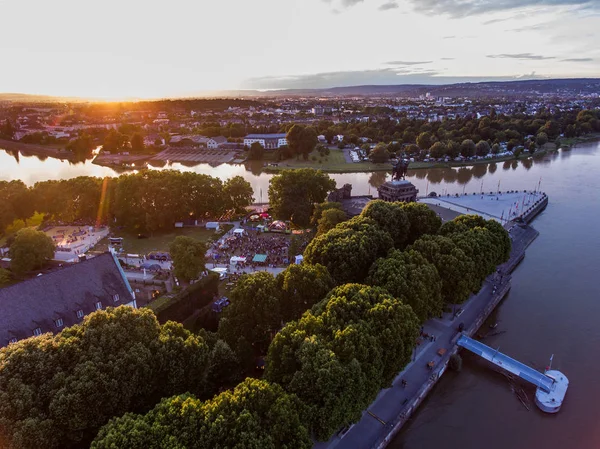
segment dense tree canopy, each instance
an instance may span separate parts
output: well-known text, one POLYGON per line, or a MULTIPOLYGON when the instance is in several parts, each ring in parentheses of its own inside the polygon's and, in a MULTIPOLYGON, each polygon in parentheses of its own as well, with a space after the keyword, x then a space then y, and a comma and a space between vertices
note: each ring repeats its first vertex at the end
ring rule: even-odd
POLYGON ((248 344, 254 345, 260 353, 266 350, 272 336, 282 324, 282 313, 280 309, 279 294, 276 279, 269 272, 258 272, 242 276, 230 294, 231 305, 224 310, 223 315, 219 323, 218 335, 233 348, 237 349, 248 344))
POLYGON ((43 267, 48 261, 54 258, 55 250, 55 245, 53 240, 43 232, 28 228, 18 231, 14 240, 10 246, 9 252, 11 260, 10 268, 14 272, 20 274, 43 267))
POLYGON ((23 182, 15 180, 16 181, 0 181, 0 236, 8 226, 16 219, 24 220, 28 218, 33 214, 34 210, 31 193, 23 182))
POLYGON ((379 227, 389 233, 393 240, 395 248, 403 248, 409 233, 410 224, 409 219, 403 207, 404 203, 397 202, 395 203, 386 202, 382 200, 375 200, 369 202, 362 212, 360 216, 373 219, 379 227))
POLYGON ((394 245, 393 241, 389 234, 380 228, 375 221, 369 218, 359 216, 338 225, 328 232, 313 239, 306 249, 304 255, 306 263, 325 265, 337 285, 352 282, 361 282, 366 278, 370 266, 380 257, 384 256, 394 245))
POLYGON ((408 218, 410 224, 408 237, 406 243, 411 244, 423 235, 427 234, 432 235, 437 234, 442 224, 440 217, 431 209, 426 204, 415 202, 403 203, 403 208, 408 218))
POLYGON ((384 289, 396 298, 400 299, 411 307, 421 322, 425 322, 429 318, 438 317, 442 314, 444 305, 442 297, 442 282, 435 266, 429 262, 425 257, 418 252, 413 250, 402 252, 394 249, 386 258, 379 259, 371 268, 367 283, 384 289))
POLYGON ((280 294, 280 307, 282 318, 284 322, 299 319, 305 311, 309 309, 316 303, 322 300, 334 286, 332 278, 325 267, 321 265, 312 265, 305 263, 299 265, 293 264, 277 276, 277 283, 280 294))
POLYGON ((96 312, 86 317, 82 324, 67 328, 55 336, 49 334, 20 341, 0 349, 0 440, 6 448, 68 448, 85 446, 96 436, 97 430, 112 418, 130 411, 140 411, 152 406, 162 397, 189 392, 200 395, 210 394, 204 382, 209 359, 209 348, 201 338, 190 333, 178 324, 169 322, 161 327, 150 309, 135 309, 123 306, 96 312))
POLYGON ((338 224, 343 222, 347 220, 347 216, 345 212, 340 209, 332 208, 323 211, 320 218, 318 222, 317 231, 317 235, 321 235, 336 227, 338 224))
POLYGON ((325 173, 311 169, 298 169, 296 170, 285 170, 280 174, 275 176, 270 180, 269 191, 269 198, 271 210, 278 219, 291 220, 296 224, 302 226, 308 225, 313 212, 314 205, 324 201, 328 193, 335 189, 336 183, 325 173))
POLYGON ((120 418, 115 418, 101 430, 92 445, 92 449, 136 448, 151 449, 173 448, 204 449, 260 448, 265 449, 310 449, 312 445, 303 417, 303 407, 297 397, 288 394, 278 385, 255 379, 247 379, 231 391, 227 391, 204 403, 190 395, 177 396, 165 399, 146 415, 127 414, 120 418))
POLYGON ((355 284, 349 284, 334 289, 326 299, 316 305, 298 321, 290 322, 276 336, 269 349, 266 379, 280 384, 290 393, 296 394, 309 409, 308 418, 315 436, 321 440, 327 440, 334 432, 358 419, 362 412, 374 398, 380 389, 387 386, 410 359, 414 343, 418 335, 419 322, 411 308, 381 289, 355 284))
POLYGON ((317 133, 313 127, 306 127, 302 125, 294 124, 289 130, 286 136, 286 138, 288 145, 292 152, 299 157, 301 154, 304 160, 308 160, 308 155, 313 151, 318 142, 317 133))
POLYGON ((442 282, 442 296, 446 304, 460 304, 466 301, 477 283, 474 262, 449 238, 437 235, 424 235, 413 243, 413 245, 409 248, 420 253, 430 262, 436 267, 442 282))
POLYGON ((261 160, 263 159, 265 150, 261 143, 257 142, 253 142, 248 151, 248 159, 253 160, 261 160))
POLYGON ((206 245, 202 242, 193 238, 185 236, 177 236, 174 241, 170 243, 169 251, 173 261, 174 275, 187 282, 193 279, 197 279, 205 268, 205 256, 207 249, 206 245))

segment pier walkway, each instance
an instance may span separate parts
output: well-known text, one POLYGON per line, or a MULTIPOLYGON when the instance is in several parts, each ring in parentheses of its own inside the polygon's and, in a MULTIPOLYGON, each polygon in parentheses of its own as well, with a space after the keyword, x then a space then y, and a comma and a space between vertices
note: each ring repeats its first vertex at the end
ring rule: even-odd
POLYGON ((538 387, 547 392, 551 392, 554 381, 554 379, 500 352, 478 341, 472 339, 462 334, 456 344, 462 347, 490 362, 506 371, 515 375, 538 387))

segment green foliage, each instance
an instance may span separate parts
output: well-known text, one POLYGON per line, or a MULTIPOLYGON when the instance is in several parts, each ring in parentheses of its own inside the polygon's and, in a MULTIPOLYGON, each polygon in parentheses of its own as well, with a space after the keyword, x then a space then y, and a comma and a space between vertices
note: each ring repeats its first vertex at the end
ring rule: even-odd
POLYGON ((11 140, 13 139, 15 133, 15 129, 10 120, 6 119, 0 128, 0 138, 11 140))
POLYGON ((337 202, 322 202, 324 203, 315 204, 313 214, 311 218, 310 224, 313 226, 317 226, 320 219, 324 211, 330 209, 335 209, 342 210, 341 203, 337 202))
POLYGON ((54 258, 55 245, 52 239, 43 232, 27 228, 18 231, 14 240, 10 247, 9 252, 11 259, 11 268, 13 272, 20 274, 43 267, 45 263, 54 258))
POLYGON ((121 151, 125 149, 129 141, 129 137, 113 129, 111 129, 106 135, 104 139, 103 146, 103 151, 116 152, 121 151))
POLYGON ((10 285, 12 281, 12 277, 11 272, 3 268, 0 268, 0 288, 10 285))
POLYGON ((427 131, 420 133, 416 140, 416 143, 419 148, 423 150, 429 150, 433 143, 431 132, 427 131))
POLYGON ((384 289, 396 298, 400 299, 411 307, 421 322, 425 322, 429 318, 438 317, 442 314, 444 305, 441 293, 442 287, 442 281, 435 266, 428 262, 426 258, 418 252, 413 250, 404 252, 394 250, 384 259, 380 259, 372 266, 367 283, 384 289))
POLYGON ((374 163, 378 164, 388 162, 390 157, 387 148, 386 144, 378 143, 374 149, 370 151, 369 156, 370 160, 374 163))
POLYGON ((288 393, 296 394, 309 409, 308 417, 313 434, 320 440, 327 440, 334 432, 360 418, 362 412, 372 401, 380 389, 388 386, 398 372, 409 362, 414 344, 418 335, 419 323, 411 308, 381 289, 355 284, 349 284, 334 289, 326 299, 316 305, 298 321, 288 323, 276 336, 269 349, 266 379, 281 384, 288 393))
POLYGON ((386 202, 382 200, 375 200, 369 202, 360 215, 366 218, 372 218, 380 228, 389 233, 393 240, 395 248, 403 248, 409 233, 410 224, 409 219, 403 207, 404 203, 397 202, 395 203, 386 202))
POLYGON ((0 236, 6 228, 17 219, 24 220, 31 216, 34 212, 31 194, 24 182, 15 180, 16 181, 0 181, 0 236))
POLYGON ((241 176, 235 176, 224 182, 223 199, 225 201, 227 210, 233 210, 237 213, 244 212, 249 205, 254 201, 252 185, 241 176))
POLYGON ((474 263, 450 238, 437 235, 425 235, 420 238, 409 248, 420 253, 431 263, 435 266, 440 276, 442 283, 442 296, 446 304, 460 304, 466 301, 477 283, 474 263))
POLYGON ((290 148, 299 158, 301 154, 304 160, 308 160, 308 156, 314 149, 318 142, 317 134, 314 128, 296 124, 291 127, 286 136, 286 139, 290 148))
POLYGON ((476 148, 476 155, 481 157, 485 156, 489 154, 491 150, 490 146, 488 142, 484 140, 482 140, 477 143, 476 148))
POLYGON ((463 157, 471 157, 475 155, 476 151, 476 146, 472 139, 466 139, 462 142, 461 147, 461 153, 463 157))
POLYGON ((137 133, 134 133, 131 139, 131 149, 132 153, 141 154, 139 153, 144 153, 145 149, 144 139, 141 134, 137 133))
POLYGON ((313 213, 314 204, 323 202, 329 192, 335 189, 336 183, 329 176, 321 171, 306 169, 286 170, 270 179, 269 198, 271 209, 276 217, 283 220, 291 220, 299 226, 307 226, 313 213))
POLYGON ((442 222, 439 216, 431 209, 423 203, 412 202, 410 203, 402 203, 404 211, 407 215, 410 226, 409 227, 409 233, 406 242, 408 244, 412 244, 423 235, 436 235, 441 226, 442 222))
POLYGON ((208 357, 208 347, 200 337, 192 335, 178 324, 170 322, 161 327, 153 313, 146 309, 138 310, 124 306, 93 313, 85 318, 82 324, 65 329, 55 336, 49 334, 20 341, 0 350, 0 440, 6 448, 63 448, 86 447, 100 428, 114 416, 120 416, 129 411, 141 411, 154 405, 160 397, 184 393, 206 394, 204 380, 208 357))
POLYGON ((67 144, 66 149, 72 151, 76 157, 77 160, 84 160, 92 156, 92 151, 95 147, 92 137, 89 135, 84 133, 75 139, 71 141, 67 144))
POLYGON ((313 239, 306 249, 304 255, 306 263, 325 265, 337 285, 351 282, 360 282, 366 278, 370 266, 380 257, 384 256, 394 244, 392 239, 388 233, 380 228, 375 221, 369 218, 359 216, 338 225, 328 232, 313 239))
POLYGON ((302 416, 303 407, 297 397, 288 394, 278 385, 255 379, 247 379, 231 391, 227 391, 204 403, 190 395, 178 396, 165 399, 146 415, 127 414, 123 417, 114 419, 102 428, 91 449, 133 448, 156 449, 170 448, 211 449, 241 448, 284 449, 288 448, 309 449, 313 447, 302 416))
POLYGON ((238 340, 241 338, 256 347, 259 353, 265 352, 273 334, 282 325, 282 314, 280 309, 279 296, 276 279, 269 272, 258 272, 242 276, 230 294, 231 305, 224 309, 219 325, 218 335, 233 348, 237 348, 239 344, 238 340))
POLYGON ((205 271, 205 256, 207 248, 204 243, 190 237, 184 236, 178 236, 171 244, 169 250, 173 261, 174 275, 187 282, 193 279, 197 279, 201 272, 205 271))
POLYGON ((263 159, 265 150, 263 146, 258 142, 254 142, 250 147, 249 151, 248 152, 248 159, 253 160, 261 160, 263 159))
POLYGON ((346 214, 343 210, 332 208, 323 211, 321 217, 318 222, 317 235, 321 235, 336 227, 338 224, 343 222, 347 220, 346 214))
POLYGON ((305 311, 309 309, 316 303, 322 300, 334 286, 333 280, 325 267, 321 265, 312 265, 303 263, 299 265, 293 264, 277 276, 276 280, 280 296, 280 308, 283 321, 287 322, 292 320, 299 319, 305 311))

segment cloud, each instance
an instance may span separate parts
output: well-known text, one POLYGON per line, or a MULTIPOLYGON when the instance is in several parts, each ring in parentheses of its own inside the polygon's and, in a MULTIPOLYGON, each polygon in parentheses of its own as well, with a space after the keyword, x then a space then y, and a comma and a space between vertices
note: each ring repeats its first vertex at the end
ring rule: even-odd
MULTIPOLYGON (((455 18, 469 16, 536 6, 542 7, 561 6, 568 6, 592 9, 600 9, 600 3, 596 0, 410 0, 414 5, 416 11, 428 14, 447 14, 455 18)), ((490 24, 499 20, 491 20, 490 24)))
POLYGON ((324 89, 338 87, 369 85, 385 85, 418 84, 440 85, 445 84, 464 83, 468 82, 473 83, 488 81, 513 81, 519 79, 543 78, 534 73, 525 75, 496 77, 466 77, 444 76, 441 72, 433 70, 425 70, 418 73, 409 71, 413 68, 396 69, 387 68, 382 69, 355 71, 344 71, 320 73, 292 76, 254 78, 246 80, 243 84, 243 89, 324 89))
POLYGON ((433 62, 434 61, 390 61, 383 64, 388 65, 409 66, 418 65, 429 64, 433 62))
POLYGON ((381 5, 378 9, 381 11, 385 11, 393 9, 396 9, 400 6, 394 1, 390 1, 381 5))
POLYGON ((563 59, 562 62, 591 62, 596 61, 592 58, 570 58, 566 59, 563 59))
POLYGON ((455 60, 455 58, 445 57, 440 59, 446 61, 455 60))
POLYGON ((537 55, 530 53, 523 53, 519 54, 507 54, 487 55, 487 58, 498 59, 507 59, 528 60, 542 60, 555 59, 555 57, 546 57, 541 55, 537 55))

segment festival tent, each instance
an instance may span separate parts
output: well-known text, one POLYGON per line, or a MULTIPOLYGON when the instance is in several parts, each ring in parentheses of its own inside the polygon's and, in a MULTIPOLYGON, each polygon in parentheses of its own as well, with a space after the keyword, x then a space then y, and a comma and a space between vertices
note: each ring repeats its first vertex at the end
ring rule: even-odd
POLYGON ((287 225, 282 221, 276 220, 269 224, 269 229, 272 230, 284 231, 287 229, 287 225))
POLYGON ((247 259, 244 257, 234 256, 230 258, 230 264, 235 264, 239 262, 245 263, 247 259))
POLYGON ((233 233, 235 236, 243 236, 245 234, 245 230, 241 228, 238 228, 234 230, 233 233))
POLYGON ((266 262, 267 256, 266 254, 255 254, 252 261, 255 262, 259 263, 263 263, 266 262))
POLYGON ((295 264, 301 264, 303 260, 303 255, 299 255, 295 256, 295 264))
POLYGON ((206 225, 206 229, 213 229, 217 231, 221 230, 218 222, 207 222, 206 225))

